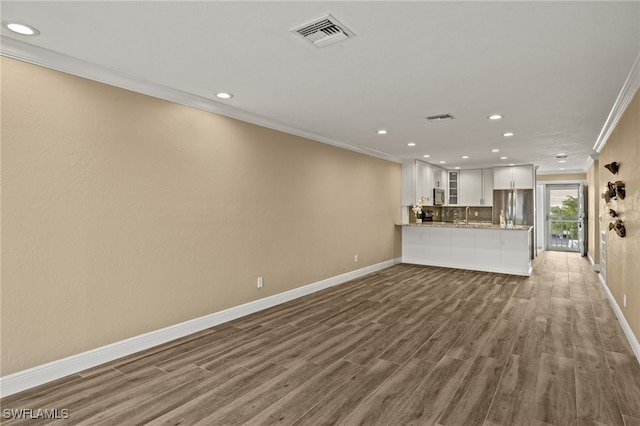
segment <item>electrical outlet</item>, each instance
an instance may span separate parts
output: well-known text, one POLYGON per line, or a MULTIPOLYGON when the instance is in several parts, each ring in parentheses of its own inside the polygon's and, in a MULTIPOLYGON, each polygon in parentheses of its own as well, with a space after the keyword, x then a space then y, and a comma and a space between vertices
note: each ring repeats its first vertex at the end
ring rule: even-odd
POLYGON ((479 216, 478 215, 478 213, 476 210, 474 213, 475 217, 479 216))
POLYGON ((357 263, 358 261, 358 255, 356 255, 358 254, 354 255, 354 263, 357 263))
POLYGON ((262 288, 263 286, 263 277, 258 277, 257 280, 257 288, 262 288))
POLYGON ((627 306, 626 295, 625 293, 623 296, 623 307, 626 307, 627 306))

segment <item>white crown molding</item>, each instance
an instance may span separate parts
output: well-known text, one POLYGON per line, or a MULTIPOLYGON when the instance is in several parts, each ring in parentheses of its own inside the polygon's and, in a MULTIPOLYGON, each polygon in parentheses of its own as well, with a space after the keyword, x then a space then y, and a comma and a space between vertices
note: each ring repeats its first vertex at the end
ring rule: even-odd
POLYGON ((598 153, 602 150, 630 102, 631 102, 640 85, 640 51, 626 79, 597 139, 593 149, 598 153))
POLYGON ((82 60, 17 40, 2 36, 0 46, 0 54, 8 57, 117 87, 213 113, 225 116, 246 122, 341 148, 390 161, 401 163, 401 159, 373 149, 354 145, 341 141, 332 139, 310 132, 292 127, 260 115, 227 105, 221 103, 217 101, 179 90, 82 60))
POLYGON ((140 335, 68 357, 12 374, 0 378, 0 397, 5 397, 31 388, 123 357, 236 319, 316 292, 392 266, 401 262, 401 258, 396 258, 336 276, 301 287, 231 308, 181 323, 140 335))

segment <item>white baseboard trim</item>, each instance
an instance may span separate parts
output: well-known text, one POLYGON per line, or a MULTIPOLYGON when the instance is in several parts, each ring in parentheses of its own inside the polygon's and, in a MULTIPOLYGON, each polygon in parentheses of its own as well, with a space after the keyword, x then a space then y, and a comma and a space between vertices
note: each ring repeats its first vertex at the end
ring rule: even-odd
POLYGON ((291 290, 221 311, 107 345, 5 376, 0 378, 0 397, 5 397, 31 388, 117 359, 206 329, 263 310, 313 293, 389 267, 402 262, 400 258, 396 258, 320 281, 291 290))
POLYGON ((589 252, 587 252, 587 257, 592 267, 595 272, 599 272, 600 270, 600 265, 595 263, 589 252))
POLYGON ((616 301, 605 282, 603 280, 601 274, 599 278, 603 288, 606 293, 610 303, 620 323, 625 334, 636 357, 640 364, 640 344, 638 340, 631 329, 619 306, 616 301))

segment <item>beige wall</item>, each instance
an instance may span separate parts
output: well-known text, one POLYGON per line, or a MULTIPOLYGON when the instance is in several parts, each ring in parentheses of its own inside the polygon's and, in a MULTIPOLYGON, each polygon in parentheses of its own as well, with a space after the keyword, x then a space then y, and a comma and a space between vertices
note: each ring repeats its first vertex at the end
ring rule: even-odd
POLYGON ((599 175, 600 171, 599 160, 594 160, 587 173, 587 244, 589 256, 595 265, 600 264, 600 221, 599 217, 600 213, 600 202, 602 190, 600 188, 599 175))
POLYGON ((2 208, 1 371, 4 375, 361 268, 400 256, 400 236, 394 224, 400 221, 401 165, 142 95, 2 57, 2 208), (264 289, 256 289, 256 277, 264 276, 264 289))
POLYGON ((626 198, 622 200, 613 200, 607 204, 598 197, 602 216, 601 229, 607 231, 607 257, 606 276, 607 285, 615 298, 637 339, 640 340, 640 199, 640 93, 638 91, 600 153, 599 160, 599 193, 603 193, 608 181, 620 180, 626 184, 626 198), (624 222, 627 234, 625 238, 618 237, 614 231, 608 231, 609 218, 609 208, 616 210, 624 222), (620 163, 619 175, 612 174, 603 166, 613 161, 620 163), (623 297, 626 293, 628 306, 623 307, 623 297))
POLYGON ((572 174, 546 174, 540 175, 539 173, 536 177, 536 181, 563 181, 582 180, 586 180, 588 176, 584 173, 574 173, 572 174))

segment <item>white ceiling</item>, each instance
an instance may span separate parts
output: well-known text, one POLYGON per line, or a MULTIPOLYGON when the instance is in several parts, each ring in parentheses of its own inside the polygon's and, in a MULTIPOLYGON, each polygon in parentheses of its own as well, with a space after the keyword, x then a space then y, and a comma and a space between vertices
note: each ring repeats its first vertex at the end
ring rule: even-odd
POLYGON ((543 174, 561 170, 584 171, 593 147, 640 51, 640 1, 497 2, 303 1, 213 1, 65 2, 1 1, 2 22, 15 21, 36 27, 41 35, 33 37, 21 36, 2 28, 2 53, 11 56, 294 133, 394 160, 416 158, 447 167, 475 168, 509 164, 534 163, 543 174), (357 36, 319 49, 289 31, 329 12, 357 36), (424 116, 451 112, 453 121, 427 122, 424 116), (221 90, 235 94, 231 100, 220 100, 214 95, 221 90), (568 154, 567 164, 559 164, 553 157, 560 152, 568 154), (487 119, 494 112, 505 116, 496 122, 487 119), (385 136, 375 134, 380 127, 390 130, 385 136), (501 136, 506 130, 516 133, 511 139, 501 136))

